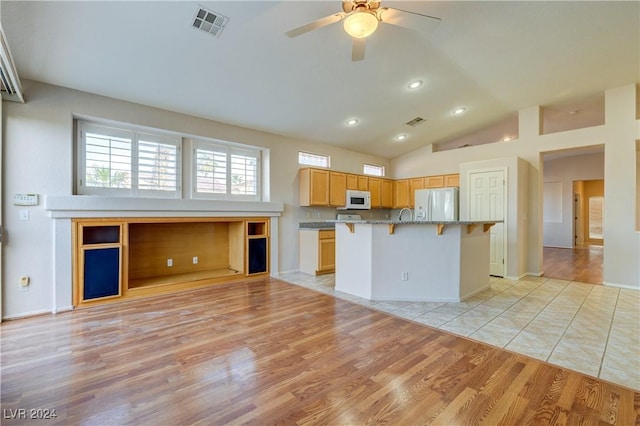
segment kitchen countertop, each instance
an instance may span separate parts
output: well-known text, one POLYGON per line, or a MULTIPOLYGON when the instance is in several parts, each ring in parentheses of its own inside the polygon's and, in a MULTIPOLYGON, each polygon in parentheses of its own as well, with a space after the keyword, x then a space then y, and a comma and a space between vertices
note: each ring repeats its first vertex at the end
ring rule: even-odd
POLYGON ((435 221, 395 220, 388 219, 384 220, 374 219, 369 220, 327 220, 327 222, 336 223, 372 224, 395 225, 401 224, 436 225, 442 224, 447 225, 464 225, 487 224, 503 223, 501 220, 479 221, 435 221))
POLYGON ((299 222, 299 230, 312 230, 335 229, 335 221, 320 221, 316 222, 299 222))

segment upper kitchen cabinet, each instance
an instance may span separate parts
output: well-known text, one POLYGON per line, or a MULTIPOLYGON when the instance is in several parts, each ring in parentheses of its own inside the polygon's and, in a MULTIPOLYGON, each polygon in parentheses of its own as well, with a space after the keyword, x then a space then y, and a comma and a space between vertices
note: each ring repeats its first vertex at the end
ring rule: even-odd
POLYGON ((425 189, 425 182, 428 178, 419 177, 421 178, 413 178, 409 179, 409 197, 408 201, 409 207, 414 208, 414 203, 415 191, 421 189, 425 189))
POLYGON ((341 172, 335 172, 331 171, 329 179, 329 205, 339 207, 344 207, 346 203, 347 175, 341 172))
POLYGON ((441 176, 428 176, 424 178, 424 189, 427 189, 440 188, 444 187, 444 176, 440 175, 441 176))
POLYGON ((460 185, 460 179, 459 174, 448 174, 450 175, 445 175, 443 176, 444 180, 443 185, 445 187, 459 187, 460 185))
POLYGON ((371 196, 371 208, 380 208, 382 203, 381 202, 381 190, 382 186, 380 178, 374 178, 370 178, 368 183, 369 189, 371 196))
POLYGON ((369 190, 369 178, 368 176, 358 175, 358 190, 365 191, 369 190))
POLYGON ((400 208, 409 207, 409 179, 402 179, 393 181, 393 196, 394 200, 393 207, 396 208, 400 208))
POLYGON ((371 208, 393 208, 394 204, 393 189, 394 185, 393 181, 387 179, 370 177, 369 180, 369 189, 371 196, 371 208))
POLYGON ((330 194, 329 190, 330 186, 330 173, 328 170, 324 170, 311 168, 307 168, 299 170, 299 194, 300 206, 328 206, 330 202, 330 194))
POLYGON ((358 190, 358 175, 354 174, 351 174, 347 173, 346 176, 346 189, 351 190, 358 190))
POLYGON ((394 190, 393 181, 386 179, 382 179, 381 184, 381 208, 393 208, 394 204, 394 190))

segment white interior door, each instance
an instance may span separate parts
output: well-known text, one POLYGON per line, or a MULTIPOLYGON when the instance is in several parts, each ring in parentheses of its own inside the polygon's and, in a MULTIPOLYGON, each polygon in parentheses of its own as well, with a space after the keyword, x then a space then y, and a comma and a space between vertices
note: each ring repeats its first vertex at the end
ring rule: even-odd
MULTIPOLYGON (((496 170, 492 171, 469 172, 469 219, 478 221, 505 220, 505 205, 506 201, 505 188, 504 170, 496 170)), ((505 277, 505 222, 496 224, 490 228, 490 274, 496 276, 505 277)))

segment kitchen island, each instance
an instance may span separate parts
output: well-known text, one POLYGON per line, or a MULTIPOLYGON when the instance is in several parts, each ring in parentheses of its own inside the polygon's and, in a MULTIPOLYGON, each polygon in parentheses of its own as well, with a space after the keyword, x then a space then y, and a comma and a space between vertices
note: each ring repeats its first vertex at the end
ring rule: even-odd
POLYGON ((489 262, 490 244, 489 229, 495 222, 458 221, 453 222, 400 221, 388 220, 336 220, 336 259, 335 290, 372 300, 407 301, 430 301, 459 302, 489 287, 489 262))

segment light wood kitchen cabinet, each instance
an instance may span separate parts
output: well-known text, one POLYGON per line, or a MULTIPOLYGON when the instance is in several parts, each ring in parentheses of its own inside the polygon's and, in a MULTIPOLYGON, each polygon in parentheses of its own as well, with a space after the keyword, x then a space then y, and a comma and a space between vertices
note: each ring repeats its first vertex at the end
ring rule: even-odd
POLYGON ((299 247, 300 271, 304 273, 315 275, 330 273, 335 272, 335 230, 331 229, 300 229, 299 236, 300 245, 299 247))
POLYGON ((459 187, 460 185, 460 179, 459 174, 450 174, 448 175, 444 175, 444 187, 459 187))
POLYGON ((358 190, 365 191, 369 190, 369 178, 368 176, 358 175, 358 190))
POLYGON ((369 189, 371 196, 371 200, 370 198, 372 208, 381 208, 381 189, 382 187, 381 183, 381 179, 377 178, 369 178, 369 189))
POLYGON ((311 168, 307 168, 299 170, 299 199, 300 206, 328 206, 330 203, 329 197, 330 173, 328 170, 324 170, 311 168))
POLYGON ((369 190, 371 194, 371 208, 393 208, 394 204, 394 200, 393 196, 394 192, 393 188, 394 184, 391 180, 373 177, 369 177, 369 190))
POLYGON ((330 172, 329 187, 329 205, 337 207, 344 207, 346 203, 347 175, 341 172, 334 172, 330 172))
POLYGON ((393 181, 393 189, 394 199, 393 208, 400 208, 409 207, 409 180, 407 179, 393 181))
POLYGON ((413 208, 414 207, 415 197, 415 191, 419 189, 424 189, 425 187, 425 179, 422 177, 418 178, 413 178, 409 179, 409 197, 408 201, 409 207, 413 208))
POLYGON ((419 189, 424 189, 450 187, 459 187, 459 174, 436 175, 396 180, 387 179, 380 177, 362 175, 311 168, 300 169, 300 206, 311 206, 342 207, 346 205, 346 190, 356 190, 369 191, 371 195, 371 208, 395 208, 414 207, 415 191, 419 189))
POLYGON ((346 189, 351 190, 357 190, 358 188, 358 175, 346 173, 346 189))
POLYGON ((393 180, 383 179, 381 181, 381 208, 394 208, 394 189, 393 180))
POLYGON ((437 188, 442 188, 444 185, 444 177, 442 176, 428 176, 424 178, 425 183, 424 188, 428 189, 437 188))

